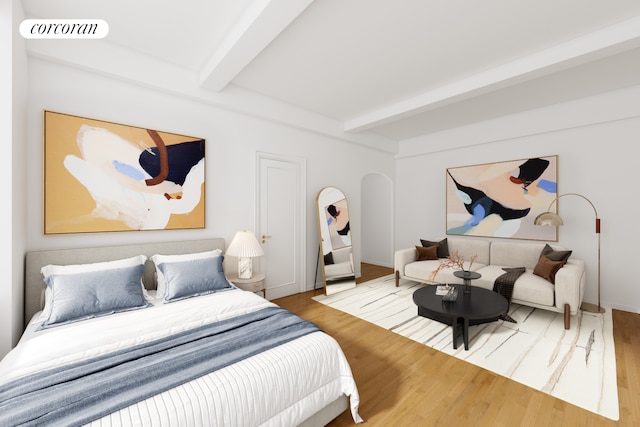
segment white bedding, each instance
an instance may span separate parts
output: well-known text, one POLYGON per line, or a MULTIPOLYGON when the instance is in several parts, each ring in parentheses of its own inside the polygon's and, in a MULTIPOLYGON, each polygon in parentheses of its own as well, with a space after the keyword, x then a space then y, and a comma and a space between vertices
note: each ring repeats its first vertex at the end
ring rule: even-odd
MULTIPOLYGON (((337 342, 325 333, 315 332, 232 365, 145 400, 94 422, 92 426, 216 426, 281 426, 296 425, 342 395, 350 396, 351 412, 355 422, 362 422, 358 414, 359 396, 349 365, 337 342)), ((0 385, 22 376, 124 348, 198 326, 258 310, 274 304, 252 293, 235 289, 167 304, 155 303, 154 307, 95 318, 35 332, 40 320, 36 314, 18 344, 0 363, 0 385)))

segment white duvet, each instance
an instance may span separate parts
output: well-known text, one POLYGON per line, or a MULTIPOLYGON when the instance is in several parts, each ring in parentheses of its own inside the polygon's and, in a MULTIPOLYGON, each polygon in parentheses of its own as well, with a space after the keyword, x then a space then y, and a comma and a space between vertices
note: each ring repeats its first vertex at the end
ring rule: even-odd
MULTIPOLYGON (((326 333, 316 332, 259 354, 167 391, 93 422, 90 426, 292 426, 297 425, 342 395, 350 396, 351 413, 355 422, 363 421, 358 415, 359 395, 350 367, 338 343, 326 333)), ((258 310, 274 304, 252 293, 236 289, 165 304, 156 303, 154 307, 106 316, 39 331, 34 331, 39 324, 37 314, 18 344, 0 363, 0 384, 25 375, 70 363, 169 335, 176 332, 258 310)))

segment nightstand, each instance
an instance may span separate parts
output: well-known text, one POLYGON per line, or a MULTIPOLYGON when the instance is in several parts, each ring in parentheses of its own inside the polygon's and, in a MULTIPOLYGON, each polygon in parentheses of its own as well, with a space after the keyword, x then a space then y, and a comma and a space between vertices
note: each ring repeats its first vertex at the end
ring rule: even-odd
POLYGON ((252 292, 262 292, 264 298, 266 298, 265 279, 265 274, 261 273, 256 273, 249 279, 239 279, 237 273, 233 273, 228 276, 228 280, 241 289, 252 292))

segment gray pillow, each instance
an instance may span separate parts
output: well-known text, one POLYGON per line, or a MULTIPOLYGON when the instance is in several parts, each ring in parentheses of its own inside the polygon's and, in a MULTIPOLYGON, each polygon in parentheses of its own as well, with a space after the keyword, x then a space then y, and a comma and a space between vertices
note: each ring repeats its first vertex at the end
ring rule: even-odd
POLYGON ((542 251, 540 256, 543 256, 547 258, 552 261, 559 261, 566 262, 572 253, 572 250, 558 251, 554 250, 549 244, 545 244, 545 246, 542 251))
POLYGON ((54 274, 46 278, 45 282, 51 291, 52 301, 51 313, 39 328, 45 328, 62 324, 114 313, 151 306, 146 300, 140 284, 145 265, 134 266, 105 270, 66 274, 54 274))
POLYGON ((166 289, 165 290, 164 301, 169 302, 196 296, 208 294, 219 291, 231 289, 234 287, 227 281, 222 264, 224 256, 216 256, 218 257, 174 262, 165 262, 158 264, 157 268, 161 271, 164 277, 166 289))

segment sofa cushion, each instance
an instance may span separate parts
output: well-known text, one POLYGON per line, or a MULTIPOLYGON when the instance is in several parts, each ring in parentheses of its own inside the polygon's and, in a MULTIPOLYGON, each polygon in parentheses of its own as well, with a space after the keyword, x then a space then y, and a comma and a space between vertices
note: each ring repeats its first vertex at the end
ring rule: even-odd
POLYGON ((352 267, 350 262, 344 262, 340 263, 337 263, 325 266, 324 270, 326 279, 329 280, 335 279, 341 277, 353 276, 354 275, 352 267))
MULTIPOLYGON (((532 270, 528 269, 515 282, 512 298, 512 301, 517 300, 520 302, 528 302, 548 306, 554 306, 555 302, 555 288, 550 282, 538 276, 533 274, 532 270)), ((503 268, 509 268, 505 266, 500 266, 488 265, 476 271, 481 274, 480 278, 472 281, 472 285, 482 287, 488 289, 493 289, 493 285, 496 279, 504 273, 503 268)))
POLYGON ((439 260, 426 260, 424 261, 418 261, 412 262, 406 265, 404 273, 407 276, 424 280, 425 282, 428 281, 432 271, 434 271, 439 265, 439 260))
POLYGON ((497 241, 491 243, 491 249, 490 264, 494 265, 510 267, 525 267, 528 269, 533 270, 537 263, 544 245, 540 243, 527 243, 503 241, 497 241))
POLYGON ((475 240, 472 238, 448 238, 448 245, 450 254, 457 252, 467 260, 468 260, 473 256, 477 256, 474 262, 474 267, 476 263, 486 265, 490 264, 490 252, 491 242, 487 240, 475 240))
POLYGON ((554 306, 555 302, 555 288, 550 282, 535 275, 531 272, 526 272, 516 281, 512 298, 512 300, 518 300, 524 302, 534 303, 546 306, 554 306))
POLYGON ((541 256, 538 263, 534 269, 533 274, 541 277, 553 284, 555 284, 555 277, 557 272, 560 268, 566 264, 566 261, 555 261, 550 259, 545 256, 541 256))
POLYGON ((448 241, 446 237, 438 242, 422 239, 420 241, 423 247, 437 246, 437 258, 447 258, 450 254, 448 246, 448 241))
POLYGON ((438 247, 436 244, 431 246, 425 247, 415 246, 417 254, 416 257, 416 261, 431 260, 437 260, 438 258, 437 253, 438 247))
POLYGON ((332 256, 333 263, 352 262, 352 248, 353 247, 349 246, 341 248, 335 249, 331 252, 332 256))
POLYGON ((566 262, 572 253, 572 250, 554 250, 549 244, 545 244, 540 256, 544 256, 549 259, 553 261, 562 261, 566 262))
MULTIPOLYGON (((427 283, 433 271, 437 269, 440 264, 439 260, 427 260, 425 261, 418 261, 410 263, 405 266, 404 274, 409 277, 422 279, 427 283)), ((452 274, 458 269, 447 267, 441 270, 440 270, 434 279, 434 282, 439 283, 461 284, 463 283, 462 279, 456 277, 452 274)), ((485 264, 474 263, 471 270, 475 271, 486 266, 485 264)))

